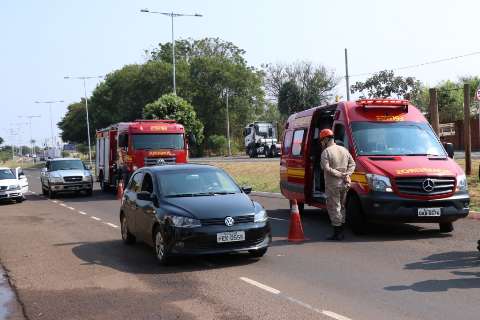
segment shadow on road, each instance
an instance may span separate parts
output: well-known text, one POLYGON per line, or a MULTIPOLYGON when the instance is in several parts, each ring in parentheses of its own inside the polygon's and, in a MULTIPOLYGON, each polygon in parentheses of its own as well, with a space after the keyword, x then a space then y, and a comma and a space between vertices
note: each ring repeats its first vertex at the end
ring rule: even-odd
MULTIPOLYGON (((346 233, 345 242, 376 242, 395 241, 440 238, 448 238, 452 235, 440 233, 436 225, 430 224, 425 224, 425 227, 409 224, 386 224, 372 223, 367 226, 366 235, 358 236, 353 234, 347 226, 346 233)), ((324 239, 329 236, 332 232, 329 218, 327 213, 320 210, 309 209, 305 211, 301 218, 305 236, 309 240, 306 242, 328 242, 324 239)), ((272 242, 272 246, 280 246, 288 244, 286 238, 288 235, 289 221, 280 221, 271 219, 273 237, 282 239, 276 239, 272 242)), ((289 220, 289 210, 286 209, 268 210, 270 218, 271 217, 289 220)))
POLYGON ((210 269, 234 267, 254 263, 259 260, 252 258, 247 254, 229 254, 195 257, 174 257, 172 263, 167 266, 160 266, 155 257, 152 248, 146 245, 141 243, 129 246, 125 245, 122 240, 112 240, 112 241, 67 243, 55 244, 55 246, 71 246, 73 254, 83 261, 82 265, 99 265, 108 267, 123 272, 137 274, 158 274, 185 273, 210 269))
POLYGON ((419 292, 444 292, 450 289, 480 289, 480 272, 461 271, 460 269, 476 268, 480 267, 480 255, 478 251, 455 252, 454 251, 431 255, 418 262, 407 264, 404 269, 411 270, 425 270, 429 271, 436 270, 455 270, 450 273, 457 277, 450 279, 433 279, 417 282, 410 285, 399 285, 386 287, 383 289, 390 291, 398 291, 411 290, 419 292))

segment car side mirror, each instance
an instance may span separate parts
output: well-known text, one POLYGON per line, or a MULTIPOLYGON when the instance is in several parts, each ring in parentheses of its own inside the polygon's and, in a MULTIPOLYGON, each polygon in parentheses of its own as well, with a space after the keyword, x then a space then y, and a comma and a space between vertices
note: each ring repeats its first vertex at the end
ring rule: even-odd
POLYGON ((244 193, 246 194, 250 194, 252 191, 252 187, 248 186, 245 186, 241 188, 244 193))
POLYGON ((453 160, 454 156, 454 147, 453 143, 445 143, 443 144, 446 151, 448 155, 448 157, 452 158, 453 160))
POLYGON ((91 166, 89 165, 85 165, 86 170, 91 170, 91 166))

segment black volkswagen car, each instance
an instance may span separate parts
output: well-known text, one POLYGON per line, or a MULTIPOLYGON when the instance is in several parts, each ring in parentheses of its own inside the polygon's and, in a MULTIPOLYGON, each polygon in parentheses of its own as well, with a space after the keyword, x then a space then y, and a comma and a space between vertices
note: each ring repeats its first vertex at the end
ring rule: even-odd
POLYGON ((185 164, 141 168, 132 175, 123 195, 120 216, 122 238, 125 243, 131 244, 138 240, 153 246, 158 260, 163 264, 167 262, 169 257, 175 255, 187 255, 210 254, 244 251, 255 257, 260 257, 265 254, 271 241, 271 230, 266 211, 260 204, 251 200, 248 195, 252 188, 240 188, 229 175, 222 170, 215 167, 206 165, 185 164))

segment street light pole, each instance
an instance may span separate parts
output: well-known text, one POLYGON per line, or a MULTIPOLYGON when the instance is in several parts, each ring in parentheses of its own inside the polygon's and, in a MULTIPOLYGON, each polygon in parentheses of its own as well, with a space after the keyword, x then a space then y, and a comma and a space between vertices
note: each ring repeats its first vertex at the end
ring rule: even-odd
POLYGON ((86 80, 89 79, 100 79, 104 77, 105 76, 83 76, 75 77, 65 76, 64 79, 74 79, 83 80, 84 91, 85 107, 86 113, 87 133, 88 144, 89 152, 89 164, 92 165, 92 159, 91 142, 90 129, 89 122, 88 101, 86 87, 86 80))
POLYGON ((36 104, 48 104, 49 106, 49 113, 50 119, 51 133, 52 149, 55 150, 56 150, 54 134, 53 127, 52 108, 52 104, 57 103, 62 103, 65 101, 61 100, 49 100, 47 101, 35 101, 36 104))
MULTIPOLYGON (((29 123, 28 121, 29 126, 30 140, 32 155, 35 154, 36 154, 35 149, 35 145, 33 141, 34 141, 32 135, 32 118, 39 118, 42 116, 38 115, 27 115, 29 116, 24 116, 29 119, 29 123)), ((19 118, 22 118, 22 116, 19 116, 19 118)))
POLYGON ((148 9, 143 9, 139 12, 145 13, 156 14, 160 14, 165 16, 169 16, 171 19, 171 25, 172 47, 172 52, 173 74, 173 92, 176 96, 176 69, 175 48, 174 27, 174 18, 179 17, 203 17, 203 15, 197 13, 193 14, 186 14, 171 12, 163 12, 151 11, 148 9))

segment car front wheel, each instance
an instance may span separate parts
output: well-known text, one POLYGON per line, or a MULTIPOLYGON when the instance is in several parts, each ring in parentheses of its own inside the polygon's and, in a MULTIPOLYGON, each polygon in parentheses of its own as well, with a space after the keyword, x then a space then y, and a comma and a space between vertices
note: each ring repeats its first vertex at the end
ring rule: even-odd
POLYGON ((165 242, 164 237, 160 229, 160 228, 157 227, 154 234, 154 248, 156 257, 158 261, 161 265, 167 265, 169 259, 168 258, 168 254, 167 247, 165 242))
POLYGON ((56 193, 53 191, 52 190, 50 186, 48 189, 48 196, 50 199, 54 199, 56 197, 56 193))
POLYGON ((121 222, 121 231, 122 239, 124 243, 130 245, 130 244, 134 244, 136 240, 135 237, 130 232, 128 228, 127 219, 125 215, 123 214, 122 213, 121 222))
POLYGON ((266 253, 267 252, 267 248, 262 248, 264 249, 250 250, 249 251, 250 256, 255 258, 259 258, 263 257, 266 253))

